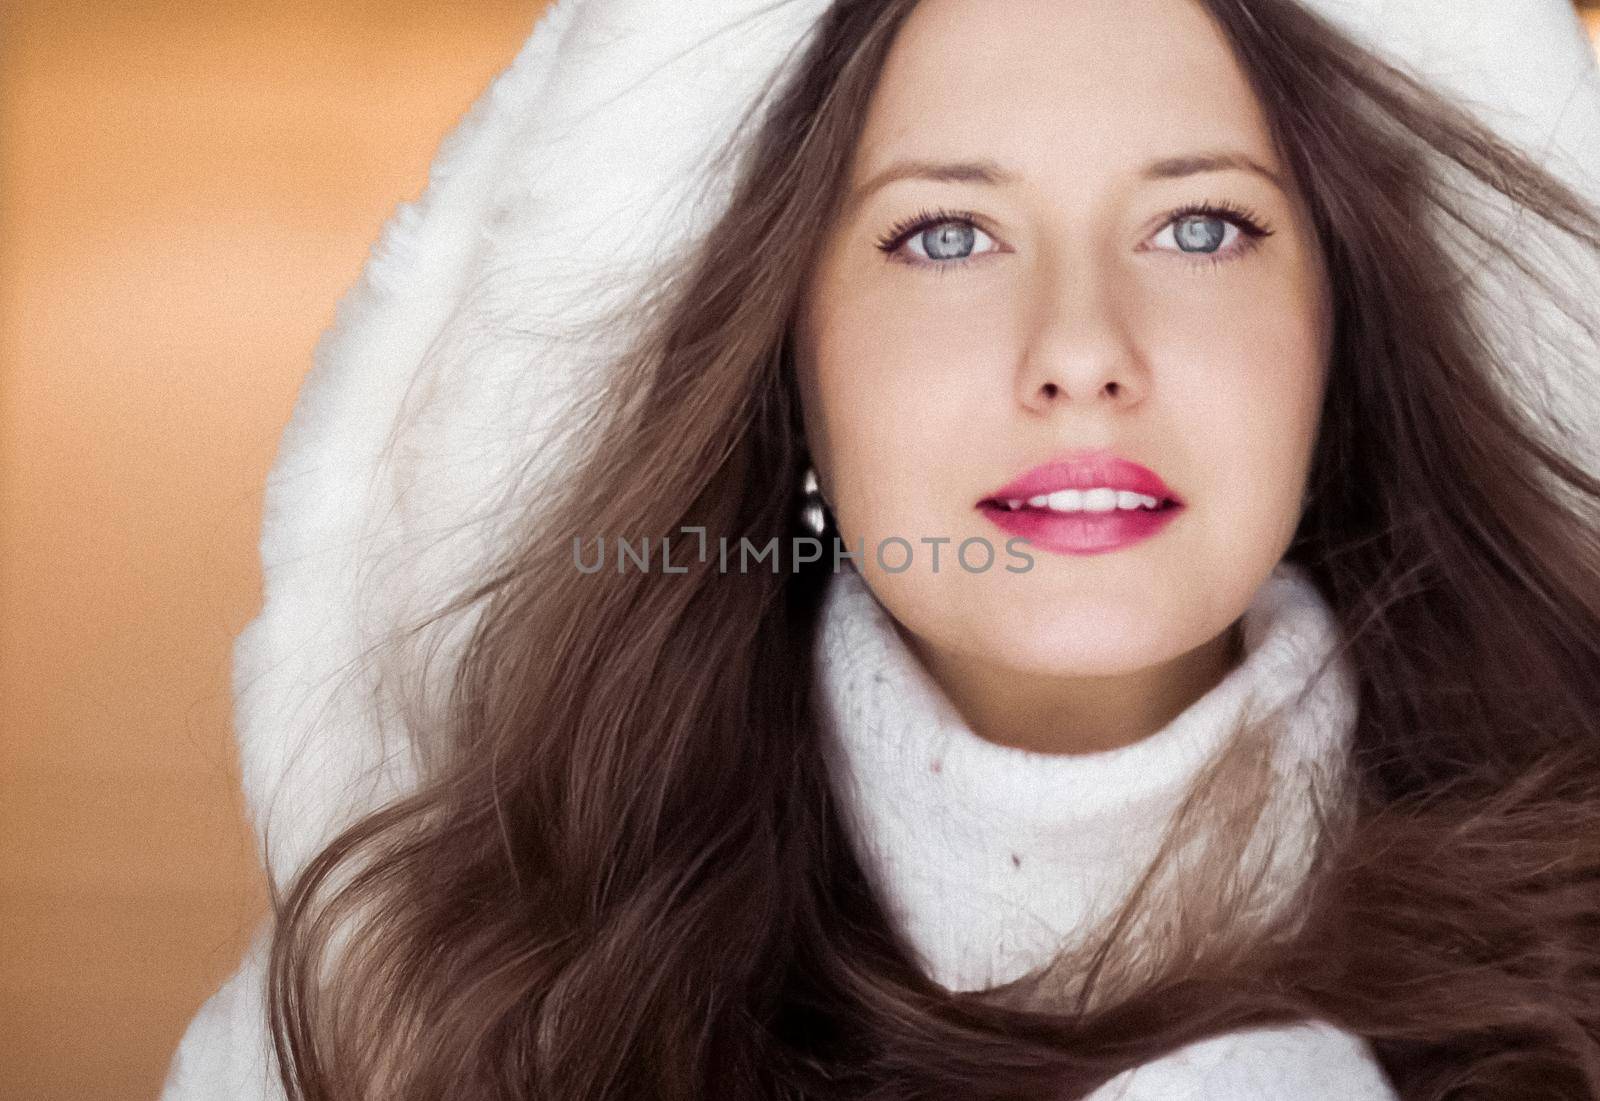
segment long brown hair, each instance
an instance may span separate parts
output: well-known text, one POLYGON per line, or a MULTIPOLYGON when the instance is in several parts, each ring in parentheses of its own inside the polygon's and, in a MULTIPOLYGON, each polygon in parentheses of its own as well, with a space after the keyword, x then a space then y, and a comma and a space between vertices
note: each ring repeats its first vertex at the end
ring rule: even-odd
POLYGON ((688 528, 760 546, 795 535, 795 492, 805 461, 789 329, 887 51, 916 0, 840 0, 815 27, 796 66, 729 149, 739 168, 727 213, 637 308, 648 322, 568 429, 593 445, 530 501, 513 552, 438 615, 479 610, 441 712, 413 715, 407 732, 428 763, 416 790, 348 827, 275 895, 268 1006, 281 1077, 292 1099, 1080 1097, 1120 1071, 1205 1036, 1268 1023, 1318 1018, 1365 1037, 1403 1097, 1600 1098, 1600 490, 1559 410, 1529 399, 1486 312, 1494 270, 1531 276, 1580 323, 1539 344, 1537 370, 1600 373, 1582 299, 1524 253, 1536 226, 1592 256, 1600 252, 1600 213, 1431 88, 1376 58, 1293 0, 1203 0, 1251 81, 1315 219, 1337 304, 1334 357, 1304 518, 1289 551, 1333 608, 1359 700, 1344 813, 1329 813, 1311 876, 1283 919, 1244 931, 1176 925, 1154 957, 1127 938, 1128 907, 1073 964, 1158 958, 1158 968, 1053 1002, 1038 975, 999 992, 948 993, 918 972, 854 861, 821 765, 811 649, 828 569, 719 571, 714 554, 683 559, 685 569, 574 570, 575 543, 600 534, 655 544, 688 528), (1533 217, 1510 223, 1470 198, 1474 188, 1533 217))

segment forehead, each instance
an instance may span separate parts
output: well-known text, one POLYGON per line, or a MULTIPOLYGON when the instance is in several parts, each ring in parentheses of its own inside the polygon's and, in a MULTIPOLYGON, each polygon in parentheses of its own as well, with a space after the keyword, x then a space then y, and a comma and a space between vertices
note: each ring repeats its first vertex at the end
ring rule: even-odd
POLYGON ((1015 166, 1025 175, 1098 178, 1112 177, 1174 152, 1221 147, 1236 149, 1271 167, 1278 166, 1266 120, 1222 33, 1197 0, 922 0, 901 27, 873 97, 852 173, 858 182, 900 157, 984 157, 1015 166))

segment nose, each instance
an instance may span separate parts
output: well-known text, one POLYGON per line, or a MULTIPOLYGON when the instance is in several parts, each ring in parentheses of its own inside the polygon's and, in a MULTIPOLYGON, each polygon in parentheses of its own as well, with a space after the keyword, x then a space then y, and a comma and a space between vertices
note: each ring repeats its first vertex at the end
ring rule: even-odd
POLYGON ((1146 386, 1145 375, 1114 275, 1101 261, 1083 258, 1058 264, 1042 274, 1038 284, 1038 297, 1016 377, 1018 404, 1033 412, 1046 415, 1062 405, 1113 402, 1120 406, 1136 401, 1146 386))

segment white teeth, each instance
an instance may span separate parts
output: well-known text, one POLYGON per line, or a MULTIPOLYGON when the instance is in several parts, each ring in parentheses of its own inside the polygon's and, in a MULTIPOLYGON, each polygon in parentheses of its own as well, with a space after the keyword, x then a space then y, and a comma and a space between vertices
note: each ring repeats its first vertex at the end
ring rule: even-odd
MULTIPOLYGON (((1106 487, 1098 487, 1087 490, 1069 489, 1027 499, 1025 503, 1031 507, 1061 512, 1100 512, 1116 510, 1156 509, 1160 503, 1159 498, 1124 490, 1116 490, 1106 487)), ((1025 504, 1021 499, 1010 499, 1005 502, 1008 508, 1015 510, 1025 504)))

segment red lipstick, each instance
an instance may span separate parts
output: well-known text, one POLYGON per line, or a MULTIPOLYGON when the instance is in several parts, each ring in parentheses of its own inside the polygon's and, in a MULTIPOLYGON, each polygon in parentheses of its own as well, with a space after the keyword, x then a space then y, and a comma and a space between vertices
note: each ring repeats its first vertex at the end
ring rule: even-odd
POLYGON ((1065 554, 1097 554, 1116 550, 1148 539, 1164 529, 1186 506, 1154 471, 1104 450, 1070 454, 1037 466, 993 492, 976 506, 988 519, 1009 534, 1019 536, 1043 550, 1065 554))

